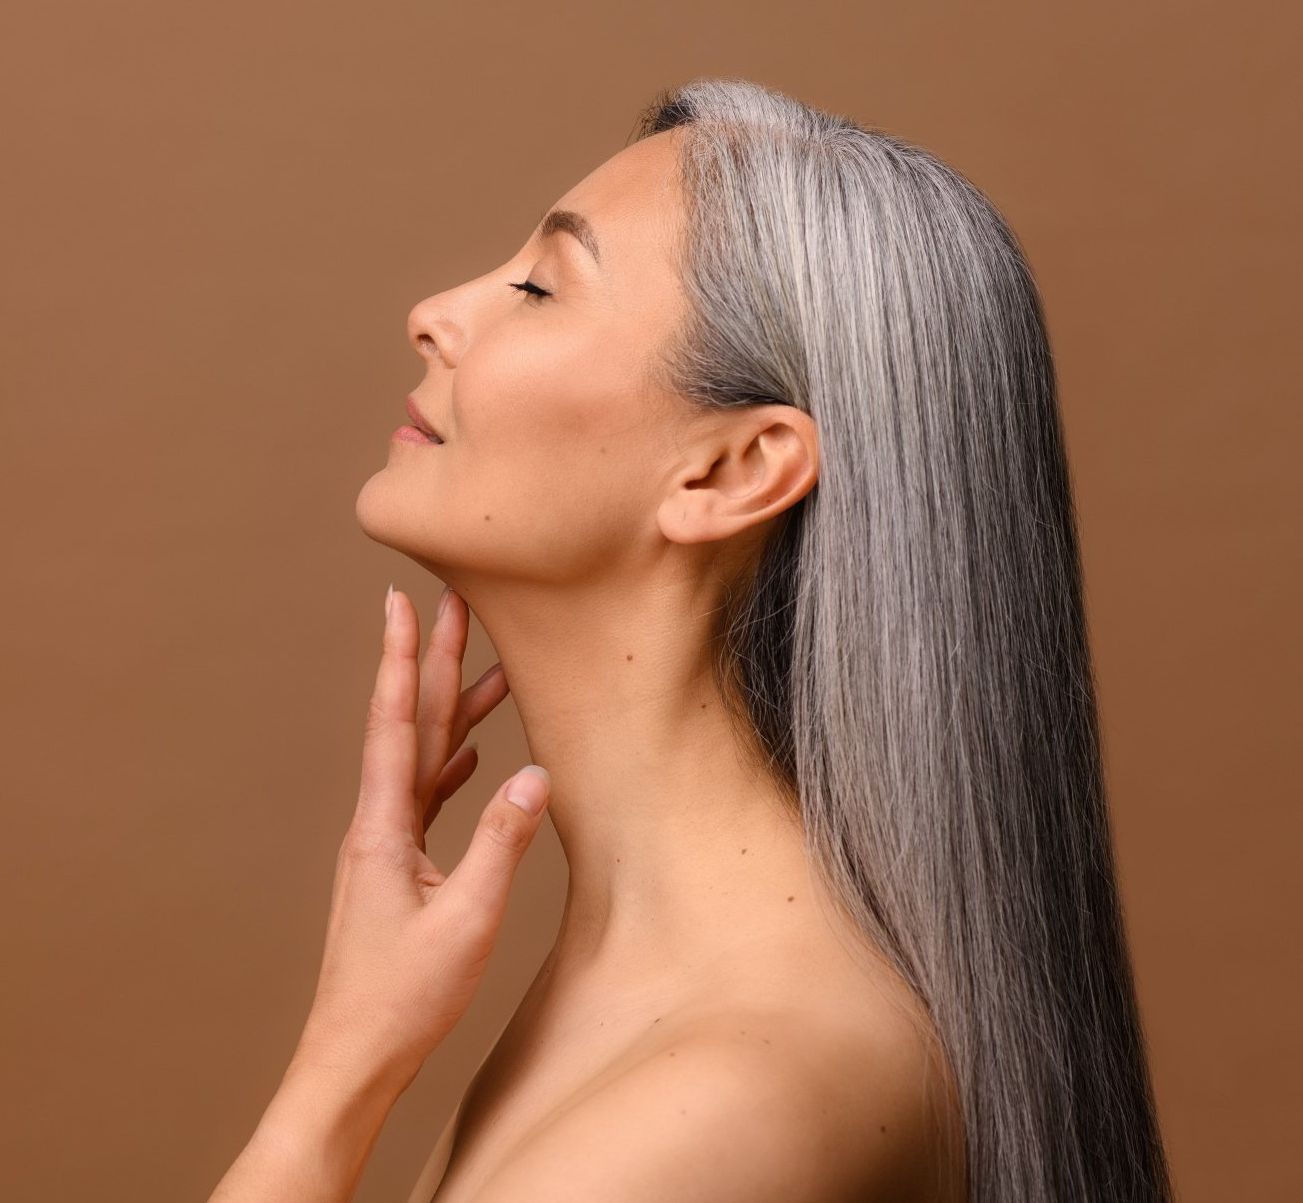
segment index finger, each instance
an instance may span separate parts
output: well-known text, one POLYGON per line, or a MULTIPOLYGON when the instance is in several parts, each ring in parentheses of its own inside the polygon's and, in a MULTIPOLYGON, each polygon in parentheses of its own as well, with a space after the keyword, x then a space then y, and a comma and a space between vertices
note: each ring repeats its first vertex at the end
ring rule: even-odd
POLYGON ((362 756, 361 783, 353 826, 370 835, 389 835, 411 839, 419 845, 423 832, 416 831, 415 783, 419 744, 416 719, 419 690, 419 619, 408 597, 391 586, 376 682, 368 707, 362 756))

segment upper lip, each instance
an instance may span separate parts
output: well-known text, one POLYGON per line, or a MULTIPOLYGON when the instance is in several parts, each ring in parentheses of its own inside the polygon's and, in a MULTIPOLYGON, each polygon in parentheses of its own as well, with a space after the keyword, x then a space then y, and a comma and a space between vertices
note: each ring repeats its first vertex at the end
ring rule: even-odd
POLYGON ((409 395, 406 399, 406 410, 414 425, 423 432, 442 441, 442 437, 432 426, 417 407, 413 398, 409 395))

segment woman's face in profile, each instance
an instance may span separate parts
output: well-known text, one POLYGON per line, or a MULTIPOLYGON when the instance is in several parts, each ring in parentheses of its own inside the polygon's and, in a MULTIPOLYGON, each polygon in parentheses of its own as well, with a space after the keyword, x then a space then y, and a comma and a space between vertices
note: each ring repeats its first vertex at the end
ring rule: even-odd
MULTIPOLYGON (((390 441, 386 466, 367 480, 356 501, 356 515, 367 535, 456 580, 479 573, 555 583, 586 577, 648 547, 676 442, 693 412, 685 402, 652 386, 647 377, 651 356, 677 325, 684 301, 672 254, 683 211, 675 175, 677 130, 632 143, 579 182, 552 207, 586 218, 587 230, 573 223, 531 237, 514 257, 486 274, 418 302, 408 317, 408 340, 424 362, 424 375, 410 396, 426 422, 445 442, 390 441)), ((402 398, 394 398, 394 426, 408 422, 402 398)))

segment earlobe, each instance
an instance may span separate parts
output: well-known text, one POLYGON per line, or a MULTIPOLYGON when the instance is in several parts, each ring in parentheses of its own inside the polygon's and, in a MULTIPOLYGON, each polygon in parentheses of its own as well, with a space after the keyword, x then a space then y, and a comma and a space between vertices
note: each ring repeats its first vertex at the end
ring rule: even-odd
POLYGON ((772 520, 804 498, 817 482, 819 455, 816 429, 810 416, 794 407, 775 403, 722 414, 724 421, 693 449, 698 458, 693 466, 687 466, 662 502, 657 516, 661 531, 671 542, 690 543, 719 541, 772 520))

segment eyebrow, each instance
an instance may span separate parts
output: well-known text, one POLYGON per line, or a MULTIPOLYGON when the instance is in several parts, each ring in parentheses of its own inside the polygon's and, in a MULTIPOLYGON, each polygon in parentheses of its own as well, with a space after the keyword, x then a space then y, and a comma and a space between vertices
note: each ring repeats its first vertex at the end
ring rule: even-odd
POLYGON ((599 244, 592 226, 586 217, 576 211, 564 209, 555 209, 546 213, 537 229, 538 237, 545 238, 557 233, 569 233, 581 243, 600 267, 601 260, 599 244))

